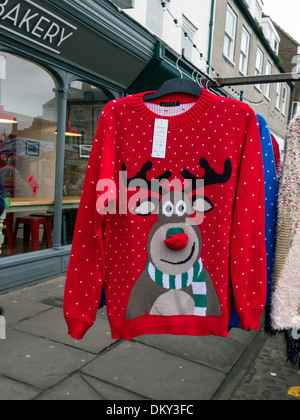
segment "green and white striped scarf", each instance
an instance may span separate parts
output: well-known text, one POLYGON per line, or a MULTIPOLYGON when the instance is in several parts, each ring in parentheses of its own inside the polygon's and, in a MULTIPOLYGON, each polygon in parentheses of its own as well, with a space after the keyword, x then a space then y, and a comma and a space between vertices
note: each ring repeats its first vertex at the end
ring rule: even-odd
POLYGON ((194 315, 199 316, 205 317, 207 312, 207 289, 204 270, 203 269, 203 265, 201 257, 194 266, 188 271, 178 275, 172 275, 166 274, 157 269, 148 259, 147 266, 147 272, 150 277, 154 282, 167 289, 174 290, 179 290, 191 285, 193 291, 195 306, 194 315))

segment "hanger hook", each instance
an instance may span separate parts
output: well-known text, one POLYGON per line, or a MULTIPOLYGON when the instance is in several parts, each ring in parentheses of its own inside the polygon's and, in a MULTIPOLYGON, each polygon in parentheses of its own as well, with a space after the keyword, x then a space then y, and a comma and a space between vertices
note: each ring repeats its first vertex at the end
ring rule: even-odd
POLYGON ((220 85, 218 81, 214 78, 212 79, 215 84, 217 84, 218 87, 220 87, 220 85))
POLYGON ((202 87, 200 82, 202 81, 200 80, 199 79, 200 71, 197 71, 196 78, 196 83, 200 86, 198 87, 202 87))
POLYGON ((193 81, 197 82, 197 80, 194 76, 194 74, 196 71, 198 75, 198 73, 196 69, 194 69, 192 73, 192 76, 191 77, 193 81))
POLYGON ((202 75, 201 74, 200 83, 200 87, 203 88, 204 88, 204 87, 202 83, 202 80, 206 77, 202 75))
POLYGON ((181 56, 179 56, 176 62, 176 66, 179 72, 180 72, 181 78, 182 80, 183 78, 183 73, 180 68, 179 66, 179 62, 181 58, 181 56))

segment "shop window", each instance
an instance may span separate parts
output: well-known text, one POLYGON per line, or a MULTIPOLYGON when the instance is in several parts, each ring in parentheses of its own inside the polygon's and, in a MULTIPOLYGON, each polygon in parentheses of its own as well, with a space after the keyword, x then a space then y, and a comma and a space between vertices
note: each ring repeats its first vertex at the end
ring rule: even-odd
POLYGON ((0 52, 0 157, 0 172, 8 207, 4 224, 4 229, 0 234, 4 234, 4 243, 1 247, 1 257, 52 247, 52 229, 55 181, 56 139, 55 131, 57 127, 57 97, 55 80, 48 71, 37 64, 14 55, 0 52))
POLYGON ((62 242, 64 245, 71 244, 76 220, 78 205, 80 198, 89 157, 99 118, 105 105, 110 99, 103 90, 85 82, 77 81, 70 84, 67 108, 67 120, 65 148, 64 187, 64 201, 62 242))

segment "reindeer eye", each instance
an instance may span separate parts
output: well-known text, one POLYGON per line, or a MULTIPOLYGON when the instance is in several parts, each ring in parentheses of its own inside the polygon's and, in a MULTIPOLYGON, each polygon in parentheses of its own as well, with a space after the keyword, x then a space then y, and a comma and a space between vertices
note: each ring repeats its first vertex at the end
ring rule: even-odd
POLYGON ((186 215, 187 208, 186 203, 182 200, 181 200, 177 203, 176 208, 176 214, 180 217, 184 215, 185 213, 186 215))
POLYGON ((135 209, 135 213, 139 215, 144 216, 152 214, 156 209, 156 207, 155 203, 149 200, 144 200, 146 201, 141 202, 137 205, 135 209))
POLYGON ((172 202, 171 201, 168 201, 164 204, 163 209, 163 214, 168 217, 169 217, 173 216, 174 212, 174 206, 172 202))
POLYGON ((207 198, 202 196, 199 196, 194 198, 192 208, 198 213, 206 213, 212 210, 213 210, 214 207, 211 201, 207 198))

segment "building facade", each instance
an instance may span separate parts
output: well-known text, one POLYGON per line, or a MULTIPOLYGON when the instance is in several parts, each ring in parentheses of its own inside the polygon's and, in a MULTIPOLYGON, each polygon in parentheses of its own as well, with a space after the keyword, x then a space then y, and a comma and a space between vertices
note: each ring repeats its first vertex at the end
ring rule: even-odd
MULTIPOLYGON (((279 54, 282 60, 282 64, 285 69, 289 72, 296 73, 300 73, 300 44, 295 40, 279 26, 275 22, 274 24, 276 29, 280 36, 281 40, 279 48, 279 54)), ((295 86, 290 103, 289 110, 289 115, 290 119, 291 119, 300 112, 300 78, 298 75, 295 79, 295 86)))
MULTIPOLYGON (((262 18, 263 2, 259 0, 216 0, 212 65, 223 78, 230 77, 241 77, 251 75, 259 75, 285 73, 285 70, 280 63, 279 53, 280 37, 270 18, 262 18)), ((291 83, 262 84, 243 86, 235 86, 239 96, 242 90, 244 100, 249 102, 255 111, 266 119, 270 129, 276 138, 283 152, 289 116, 288 110, 293 88, 291 83)), ((228 93, 232 95, 232 89, 224 88, 228 93)))
MULTIPOLYGON (((210 0, 183 2, 179 0, 142 0, 130 3, 132 7, 125 12, 138 22, 180 55, 184 49, 185 55, 196 67, 209 73, 212 78, 219 74, 222 78, 284 73, 288 71, 280 55, 282 50, 280 34, 270 17, 263 15, 264 4, 262 0, 210 0)), ((249 102, 253 109, 267 120, 271 131, 279 143, 280 149, 283 153, 285 143, 287 126, 290 119, 290 105, 295 93, 293 83, 286 83, 243 85, 234 89, 225 88, 222 94, 244 100, 249 102)), ((298 101, 294 101, 294 111, 298 105, 298 101)))
POLYGON ((212 6, 215 2, 211 0, 192 0, 188 1, 176 0, 139 0, 134 2, 134 7, 125 11, 138 22, 166 44, 178 54, 181 55, 184 48, 185 56, 197 67, 206 71, 206 61, 209 59, 212 41, 210 27, 210 23, 213 17, 214 9, 212 6))

